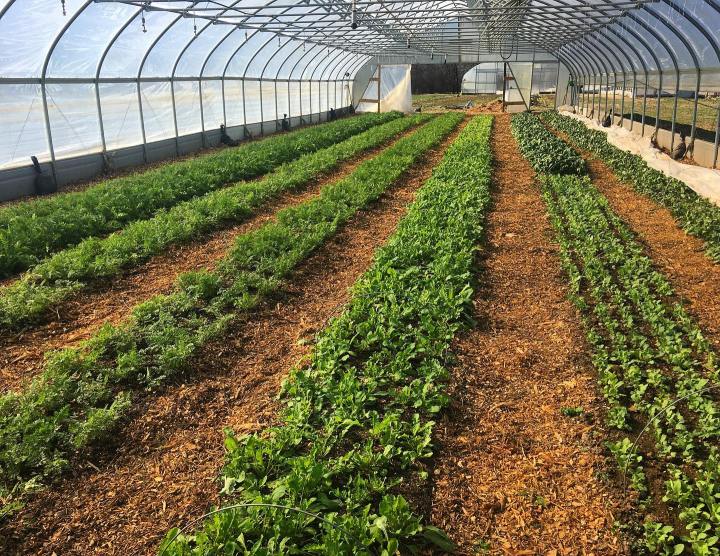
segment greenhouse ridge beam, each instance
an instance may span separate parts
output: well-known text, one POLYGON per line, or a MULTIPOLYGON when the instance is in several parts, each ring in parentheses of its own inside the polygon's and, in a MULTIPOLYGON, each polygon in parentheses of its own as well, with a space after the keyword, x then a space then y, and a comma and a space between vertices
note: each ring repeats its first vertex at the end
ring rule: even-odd
POLYGON ((386 2, 356 2, 358 29, 350 28, 351 4, 347 2, 328 2, 313 0, 295 4, 285 2, 268 5, 235 6, 229 7, 218 1, 206 3, 205 7, 186 7, 186 3, 167 0, 95 0, 99 2, 124 2, 151 11, 169 11, 185 17, 205 19, 219 25, 236 25, 242 28, 259 29, 283 35, 291 28, 303 34, 325 33, 325 39, 314 39, 340 48, 376 55, 380 54, 394 42, 401 49, 403 43, 412 42, 412 49, 428 54, 433 51, 443 54, 457 54, 452 41, 457 40, 469 43, 466 51, 492 51, 509 38, 525 44, 516 48, 529 52, 539 43, 553 49, 611 23, 629 10, 638 9, 646 2, 653 2, 658 0, 643 0, 639 2, 608 2, 601 4, 576 1, 569 5, 507 5, 497 2, 492 5, 472 6, 448 0, 412 2, 397 0, 386 2), (338 18, 322 23, 316 20, 316 13, 297 12, 312 7, 321 7, 338 18), (510 26, 505 23, 512 13, 520 15, 510 26), (475 24, 479 27, 469 32, 459 28, 475 24), (491 35, 485 34, 492 23, 491 35), (275 13, 280 8, 284 13, 275 13), (378 35, 390 40, 382 40, 378 35))

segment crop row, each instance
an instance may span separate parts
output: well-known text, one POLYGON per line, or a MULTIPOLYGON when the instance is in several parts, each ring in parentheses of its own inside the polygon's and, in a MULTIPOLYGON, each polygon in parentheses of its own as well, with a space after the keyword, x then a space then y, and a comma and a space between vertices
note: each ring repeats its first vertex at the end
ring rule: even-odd
POLYGON ((585 164, 580 156, 561 140, 548 133, 543 124, 533 115, 529 113, 522 113, 513 117, 511 121, 511 129, 514 136, 522 153, 528 160, 536 172, 552 174, 585 174, 585 164))
POLYGON ((230 183, 264 174, 283 163, 334 144, 378 124, 400 117, 399 113, 363 115, 279 135, 184 161, 169 164, 141 173, 109 180, 85 190, 17 204, 0 209, 0 278, 25 270, 51 253, 77 243, 87 237, 103 235, 120 229, 129 222, 151 217, 158 210, 171 207, 182 201, 207 193, 230 183))
POLYGON ((285 403, 280 425, 260 433, 239 438, 229 430, 226 437, 227 459, 223 480, 223 501, 233 507, 213 514, 199 531, 189 535, 170 530, 162 549, 166 555, 195 554, 410 554, 429 547, 450 551, 453 546, 442 531, 422 523, 405 498, 396 492, 412 472, 421 485, 427 480, 427 472, 420 462, 432 454, 432 435, 435 415, 447 404, 447 351, 471 299, 473 261, 490 201, 491 156, 488 142, 493 119, 485 115, 472 120, 452 145, 399 224, 396 233, 378 253, 372 267, 358 280, 346 310, 320 333, 309 365, 293 369, 280 394, 285 403))
POLYGON ((586 176, 544 175, 541 179, 543 194, 561 250, 561 260, 570 283, 570 297, 581 312, 601 387, 609 405, 607 417, 609 424, 619 430, 633 433, 609 445, 629 484, 647 501, 664 502, 674 511, 670 524, 661 523, 662 515, 644 522, 644 549, 654 554, 681 554, 688 546, 697 556, 720 555, 717 533, 720 527, 720 470, 717 444, 720 437, 720 408, 710 387, 718 383, 717 355, 676 297, 669 282, 656 270, 629 228, 613 212, 607 201, 586 176), (664 481, 665 491, 657 494, 647 479, 650 470, 664 481))
POLYGON ((705 242, 707 255, 716 262, 720 262, 720 208, 703 197, 697 194, 684 183, 648 166, 646 162, 639 156, 620 149, 608 142, 606 133, 590 129, 581 122, 553 111, 544 113, 543 117, 548 124, 567 135, 576 146, 592 153, 607 164, 619 178, 628 183, 636 190, 668 209, 679 224, 686 232, 699 238, 705 242))
POLYGON ((174 293, 155 297, 135 308, 129 321, 118 326, 106 325, 79 348, 60 351, 48 356, 45 369, 23 393, 11 393, 0 398, 0 479, 7 493, 17 493, 54 476, 67 466, 69 458, 91 445, 102 441, 131 404, 130 391, 139 387, 152 387, 187 369, 190 358, 207 342, 223 334, 232 320, 241 312, 252 308, 265 296, 277 289, 285 276, 361 208, 380 196, 425 152, 437 144, 459 124, 460 117, 455 114, 436 118, 373 158, 360 164, 349 176, 325 187, 317 197, 279 212, 275 220, 250 233, 239 236, 215 272, 202 271, 180 274, 174 293))
POLYGON ((152 218, 131 223, 122 230, 105 238, 87 238, 78 245, 59 252, 30 269, 20 280, 0 289, 0 326, 15 327, 29 323, 94 280, 116 276, 129 267, 137 265, 171 245, 188 240, 226 225, 230 222, 239 222, 249 217, 253 212, 284 191, 295 189, 361 152, 379 145, 403 131, 428 119, 427 115, 416 115, 411 117, 394 119, 385 124, 379 125, 334 145, 302 156, 296 160, 281 165, 261 180, 238 183, 176 205, 168 210, 162 210, 152 218))
MULTIPOLYGON (((675 508, 682 526, 676 535, 698 555, 720 555, 717 532, 720 527, 720 478, 717 445, 720 434, 720 410, 714 393, 707 387, 718 383, 717 359, 706 339, 676 299, 670 284, 654 267, 631 232, 611 210, 606 200, 587 179, 551 176, 544 180, 545 196, 562 251, 564 265, 572 283, 572 298, 583 312, 602 387, 610 406, 609 423, 619 429, 635 431, 633 435, 610 446, 631 483, 642 495, 651 495, 643 469, 644 459, 664 477, 666 490, 661 499, 675 508), (638 445, 655 444, 642 456, 635 441, 646 424, 648 438, 640 437, 638 445)), ((658 544, 657 532, 664 527, 648 520, 646 545, 653 550, 658 544)), ((671 537, 671 530, 663 530, 664 539, 662 549, 671 553, 681 544, 671 537)))

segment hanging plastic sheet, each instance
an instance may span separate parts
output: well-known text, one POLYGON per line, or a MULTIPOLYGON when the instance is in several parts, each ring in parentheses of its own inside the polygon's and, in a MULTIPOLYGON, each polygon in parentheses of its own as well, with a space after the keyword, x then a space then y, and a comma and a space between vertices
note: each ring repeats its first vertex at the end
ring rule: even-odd
MULTIPOLYGON (((411 66, 407 63, 397 65, 382 65, 376 69, 361 99, 374 100, 379 100, 381 113, 396 110, 403 112, 412 112, 411 81, 411 66), (379 75, 380 86, 378 99, 378 88, 377 81, 379 75)), ((376 102, 360 102, 357 108, 358 112, 370 112, 379 110, 376 102)))
POLYGON ((505 96, 504 100, 509 111, 516 112, 525 110, 529 108, 532 87, 533 69, 533 62, 513 62, 507 64, 507 84, 505 88, 505 96))
POLYGON ((462 84, 462 92, 466 94, 496 94, 502 90, 502 70, 498 63, 483 63, 477 65, 466 72, 463 77, 462 84))

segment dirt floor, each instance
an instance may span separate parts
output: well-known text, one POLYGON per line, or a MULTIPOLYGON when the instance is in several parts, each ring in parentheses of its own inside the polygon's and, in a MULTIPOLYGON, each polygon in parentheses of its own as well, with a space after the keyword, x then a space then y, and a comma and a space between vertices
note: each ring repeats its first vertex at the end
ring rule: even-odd
POLYGON ((596 389, 596 377, 588 357, 580 319, 566 297, 565 281, 544 206, 530 168, 510 135, 508 115, 498 115, 492 138, 495 161, 494 206, 490 214, 486 251, 478 274, 481 284, 474 301, 475 328, 463 334, 453 345, 458 358, 451 384, 452 405, 444 418, 439 422, 430 521, 447 531, 465 554, 541 555, 549 556, 586 554, 609 555, 628 554, 627 549, 614 532, 613 523, 623 507, 622 494, 604 478, 611 469, 603 454, 602 400, 596 389), (562 409, 583 408, 578 417, 563 416, 562 409))
POLYGON ((20 389, 26 381, 41 372, 45 353, 50 350, 70 347, 89 337, 106 322, 117 323, 127 318, 131 311, 137 304, 154 296, 171 291, 179 274, 192 270, 211 269, 228 251, 237 237, 267 223, 281 209, 298 204, 318 194, 323 187, 348 175, 362 162, 373 157, 396 141, 413 132, 408 130, 390 141, 355 157, 335 170, 317 178, 299 191, 282 194, 241 224, 205 236, 189 244, 172 246, 161 254, 130 270, 124 275, 97 283, 60 306, 44 322, 21 333, 0 332, 0 392, 20 389))
POLYGON ((494 104, 498 99, 498 95, 490 94, 461 94, 451 93, 449 94, 425 94, 413 95, 412 100, 413 107, 418 108, 425 112, 468 111, 464 107, 468 102, 472 102, 475 109, 486 104, 494 104))
POLYGON ((685 304, 686 308, 718 351, 720 351, 720 265, 713 262, 705 255, 702 241, 684 232, 677 224, 669 211, 647 198, 633 191, 631 187, 619 181, 605 163, 585 153, 581 153, 587 162, 593 183, 607 198, 612 208, 636 233, 660 271, 667 277, 685 304))
POLYGON ((399 185, 368 210, 361 213, 293 274, 280 295, 264 304, 245 321, 237 324, 223 341, 204 349, 193 365, 195 372, 184 384, 173 384, 157 395, 149 395, 137 401, 130 421, 112 445, 97 453, 70 478, 32 498, 26 507, 0 530, 2 554, 81 554, 124 555, 152 554, 166 531, 199 516, 218 500, 218 475, 223 462, 222 429, 229 426, 240 432, 254 431, 272 424, 277 407, 275 397, 281 381, 291 366, 308 353, 315 333, 341 311, 351 285, 371 263, 375 249, 386 241, 417 191, 439 160, 456 132, 403 177, 399 185))

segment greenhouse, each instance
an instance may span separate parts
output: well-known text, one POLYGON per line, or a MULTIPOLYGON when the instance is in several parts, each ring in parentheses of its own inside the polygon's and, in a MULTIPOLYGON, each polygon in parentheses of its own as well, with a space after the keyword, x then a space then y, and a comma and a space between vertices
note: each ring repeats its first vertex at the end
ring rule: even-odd
POLYGON ((273 555, 720 556, 720 0, 0 0, 0 555, 273 555))

